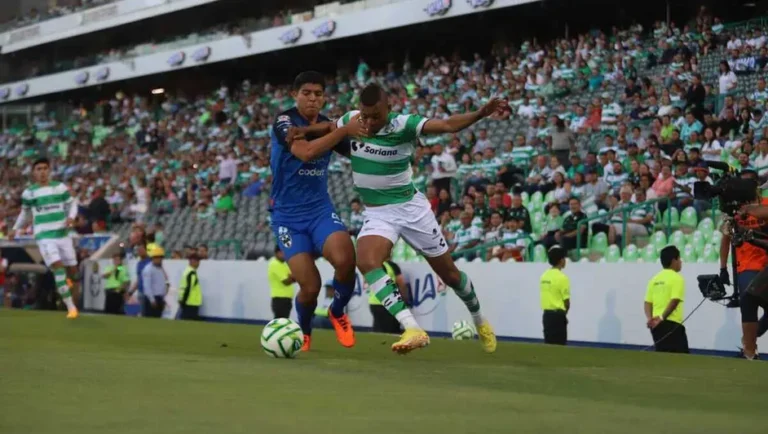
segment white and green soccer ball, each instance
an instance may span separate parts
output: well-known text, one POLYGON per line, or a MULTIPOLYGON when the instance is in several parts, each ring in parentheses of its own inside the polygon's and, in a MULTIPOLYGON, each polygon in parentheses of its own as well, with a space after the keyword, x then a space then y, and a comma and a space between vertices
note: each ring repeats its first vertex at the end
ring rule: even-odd
POLYGON ((452 338, 455 340, 470 340, 475 338, 476 332, 473 326, 469 322, 465 321, 459 321, 453 324, 452 331, 452 338))
POLYGON ((264 327, 261 337, 261 344, 262 348, 267 355, 277 358, 293 358, 297 356, 300 351, 303 344, 304 336, 299 325, 295 322, 286 318, 278 318, 271 321, 264 327))

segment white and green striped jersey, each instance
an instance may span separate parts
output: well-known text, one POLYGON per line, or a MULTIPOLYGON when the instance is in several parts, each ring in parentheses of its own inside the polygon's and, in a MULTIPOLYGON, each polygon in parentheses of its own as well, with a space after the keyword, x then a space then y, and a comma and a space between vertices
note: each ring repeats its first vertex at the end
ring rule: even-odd
MULTIPOLYGON (((411 200, 416 192, 412 178, 411 159, 419 136, 428 119, 418 115, 401 115, 390 113, 387 124, 375 135, 361 139, 355 138, 351 139, 351 162, 354 186, 364 203, 370 205, 383 205, 403 203, 411 200)), ((356 110, 347 113, 336 122, 340 127, 345 125, 360 112, 356 110)))
POLYGON ((460 220, 461 219, 451 219, 446 225, 446 230, 450 232, 455 233, 460 229, 462 228, 462 224, 460 220))
POLYGON ((58 239, 68 237, 70 231, 66 224, 66 219, 75 217, 77 209, 66 185, 53 181, 44 186, 33 184, 22 192, 22 214, 13 229, 21 229, 31 213, 32 219, 34 236, 36 240, 47 239, 58 239))
POLYGON ((471 226, 467 228, 461 227, 455 234, 453 242, 456 244, 457 249, 461 249, 466 247, 472 242, 482 240, 482 231, 478 228, 474 226, 471 226))
POLYGON ((505 248, 525 248, 527 245, 528 237, 526 233, 519 229, 514 231, 505 231, 502 237, 503 242, 505 248))

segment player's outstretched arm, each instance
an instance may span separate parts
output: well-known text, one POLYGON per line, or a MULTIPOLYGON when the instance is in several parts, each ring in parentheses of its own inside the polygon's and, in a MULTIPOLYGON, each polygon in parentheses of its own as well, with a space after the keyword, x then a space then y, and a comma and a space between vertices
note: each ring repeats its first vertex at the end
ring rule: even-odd
POLYGON ((310 161, 330 151, 347 137, 365 137, 367 133, 361 123, 355 118, 347 124, 334 130, 330 133, 322 137, 309 141, 299 132, 289 132, 287 136, 287 141, 292 154, 304 162, 310 161))
POLYGON ((321 137, 331 133, 336 129, 336 123, 331 121, 327 122, 323 122, 314 124, 304 127, 296 127, 297 134, 307 137, 321 137))
POLYGON ((451 133, 455 133, 464 129, 484 118, 493 115, 494 113, 501 112, 506 105, 506 101, 498 98, 494 98, 478 110, 473 112, 462 114, 453 115, 446 119, 431 119, 427 121, 422 130, 422 134, 429 135, 451 133))

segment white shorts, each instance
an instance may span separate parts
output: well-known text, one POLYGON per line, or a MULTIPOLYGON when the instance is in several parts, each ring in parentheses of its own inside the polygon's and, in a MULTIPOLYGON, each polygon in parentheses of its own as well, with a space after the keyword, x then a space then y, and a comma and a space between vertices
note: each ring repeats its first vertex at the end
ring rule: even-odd
POLYGON ((36 241, 45 264, 49 267, 53 264, 60 261, 63 265, 68 267, 77 265, 77 259, 72 238, 67 237, 66 238, 54 239, 47 239, 36 241))
POLYGON ((442 255, 448 251, 449 247, 443 236, 441 228, 438 223, 425 196, 419 192, 409 201, 404 203, 365 208, 363 212, 364 222, 357 238, 374 235, 389 239, 394 245, 401 237, 414 249, 427 257, 436 257, 442 255))

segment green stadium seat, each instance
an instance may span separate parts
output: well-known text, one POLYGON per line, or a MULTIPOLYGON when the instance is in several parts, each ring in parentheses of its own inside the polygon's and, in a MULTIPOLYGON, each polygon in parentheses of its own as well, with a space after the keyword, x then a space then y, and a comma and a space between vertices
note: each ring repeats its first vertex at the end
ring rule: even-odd
POLYGON ((620 256, 620 251, 618 246, 614 244, 614 245, 609 246, 605 252, 605 258, 606 262, 611 263, 615 263, 619 262, 620 256))
POLYGON ((526 192, 522 192, 521 195, 520 194, 522 200, 523 206, 527 207, 530 202, 530 197, 528 193, 526 192))
POLYGON ((682 260, 685 262, 691 263, 696 262, 697 259, 697 255, 694 246, 690 244, 686 244, 681 253, 682 260))
POLYGON ((630 244, 625 247, 623 254, 624 262, 636 262, 639 256, 639 252, 637 246, 633 244, 630 244))
POLYGON ((534 252, 533 254, 534 258, 534 262, 541 263, 546 263, 548 259, 547 258, 547 254, 546 249, 543 245, 539 244, 534 247, 534 252))
POLYGON ((666 234, 662 231, 656 231, 652 236, 650 240, 650 244, 657 252, 667 245, 667 239, 666 234))
POLYGON ((704 236, 701 231, 696 230, 691 234, 690 245, 692 245, 698 257, 702 253, 706 243, 704 236))
POLYGON ((680 227, 680 217, 679 213, 677 209, 673 207, 671 207, 662 214, 659 224, 661 228, 665 228, 667 226, 668 218, 670 219, 670 224, 673 229, 680 227))
POLYGON ((593 252, 596 252, 601 254, 605 254, 606 250, 608 247, 608 241, 606 233, 597 233, 592 238, 590 247, 593 252))
POLYGON ((719 248, 723 234, 719 231, 714 231, 711 235, 708 241, 711 244, 719 248))
POLYGON ((712 235, 715 231, 715 226, 713 220, 710 218, 704 218, 698 225, 698 229, 704 236, 706 240, 710 239, 712 235))
POLYGON ((648 244, 642 251, 641 257, 645 263, 652 263, 658 261, 658 250, 656 245, 648 244))
POLYGON ((686 207, 683 211, 680 217, 680 225, 684 227, 692 228, 696 228, 698 224, 698 217, 695 208, 691 207, 686 207))
POLYGON ((532 213, 531 219, 531 223, 533 230, 537 232, 541 232, 542 231, 545 218, 543 213, 538 211, 532 213))
POLYGON ((708 263, 717 262, 719 258, 719 247, 720 246, 716 247, 711 244, 707 244, 704 248, 699 258, 703 260, 708 263))
POLYGON ((685 246, 686 242, 685 235, 682 231, 678 230, 671 235, 671 236, 668 242, 669 245, 674 245, 680 249, 681 249, 685 246))
POLYGON ((546 203, 550 203, 554 201, 555 200, 554 191, 554 190, 550 191, 544 196, 543 202, 546 203))
POLYGON ((530 197, 529 204, 540 209, 543 202, 543 194, 539 191, 537 191, 530 197))

